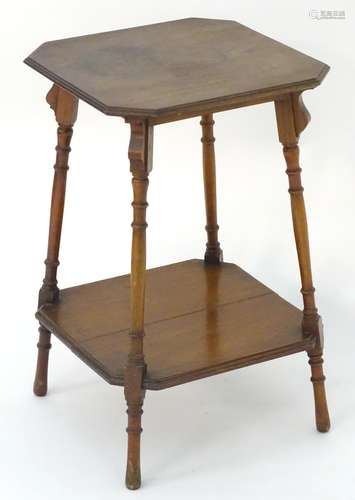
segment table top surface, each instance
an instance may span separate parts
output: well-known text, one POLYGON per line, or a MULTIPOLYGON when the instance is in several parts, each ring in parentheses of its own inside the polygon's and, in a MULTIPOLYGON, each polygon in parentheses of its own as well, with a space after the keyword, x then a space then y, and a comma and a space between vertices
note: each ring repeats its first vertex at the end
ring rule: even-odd
POLYGON ((281 93, 302 91, 319 85, 329 69, 328 65, 233 21, 193 18, 180 20, 66 39, 44 43, 25 59, 25 63, 67 90, 106 114, 128 117, 137 116, 144 118, 156 117, 177 113, 197 113, 210 112, 216 109, 238 107, 239 103, 261 99, 270 100, 281 93))

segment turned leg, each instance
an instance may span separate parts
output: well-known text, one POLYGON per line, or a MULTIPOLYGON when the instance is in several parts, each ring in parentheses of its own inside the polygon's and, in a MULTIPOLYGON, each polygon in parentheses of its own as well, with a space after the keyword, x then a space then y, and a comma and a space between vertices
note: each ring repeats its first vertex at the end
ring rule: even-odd
POLYGON ((323 343, 322 326, 320 321, 320 337, 316 344, 315 348, 312 351, 308 352, 309 360, 309 364, 311 367, 311 379, 313 386, 315 404, 316 424, 318 432, 327 432, 330 428, 330 422, 327 404, 325 385, 325 377, 323 371, 323 343))
POLYGON ((202 127, 202 137, 201 141, 203 146, 203 168, 204 188, 205 198, 206 220, 207 242, 205 256, 204 258, 206 263, 219 263, 223 261, 223 254, 218 239, 217 208, 216 185, 216 177, 215 158, 213 128, 214 123, 212 114, 203 114, 200 123, 202 127))
MULTIPOLYGON (((58 125, 57 134, 56 161, 54 167, 55 172, 53 182, 48 242, 45 276, 39 294, 38 306, 40 307, 44 304, 54 302, 58 299, 59 291, 57 284, 57 268, 59 264, 58 259, 64 207, 66 180, 68 165, 68 158, 70 150, 70 145, 73 129, 77 114, 78 100, 63 89, 54 85, 47 96, 47 101, 54 111, 58 125)), ((34 393, 39 396, 44 396, 47 391, 47 381, 48 359, 50 345, 50 332, 41 325, 39 331, 40 333, 38 347, 37 369, 34 384, 34 393)))
POLYGON ((133 177, 132 181, 134 198, 132 203, 133 209, 132 238, 131 273, 131 318, 130 347, 125 375, 125 397, 127 402, 128 424, 127 430, 128 436, 128 445, 126 479, 126 486, 130 489, 138 489, 141 484, 140 459, 140 436, 142 431, 141 422, 142 409, 145 392, 143 388, 143 379, 146 367, 144 359, 143 345, 144 329, 145 276, 146 264, 146 218, 148 177, 152 163, 152 148, 153 128, 144 121, 130 121, 131 129, 131 138, 129 148, 130 169, 133 177))
POLYGON ((316 425, 319 432, 327 432, 330 427, 330 423, 327 405, 322 364, 323 342, 323 336, 321 319, 316 308, 312 276, 306 213, 301 180, 301 169, 299 165, 299 152, 298 141, 300 134, 308 124, 310 116, 304 105, 300 94, 291 94, 283 97, 275 102, 276 115, 280 142, 283 144, 283 150, 287 166, 286 174, 288 174, 293 224, 302 284, 301 292, 303 296, 304 309, 302 326, 304 335, 315 337, 315 346, 308 353, 312 374, 312 381, 314 390, 316 425))
POLYGON ((38 396, 45 396, 47 392, 47 383, 48 363, 49 351, 51 347, 51 344, 50 340, 51 336, 50 332, 46 329, 40 325, 39 330, 39 341, 37 345, 38 349, 37 367, 36 370, 34 385, 33 389, 35 394, 38 396))

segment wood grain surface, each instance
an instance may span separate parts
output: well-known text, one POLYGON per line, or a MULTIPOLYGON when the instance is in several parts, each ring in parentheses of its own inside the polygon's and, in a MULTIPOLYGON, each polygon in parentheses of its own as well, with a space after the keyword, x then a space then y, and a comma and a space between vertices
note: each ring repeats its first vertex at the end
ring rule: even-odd
MULTIPOLYGON (((314 338, 302 335, 302 311, 291 305, 236 265, 225 263, 206 266, 201 260, 191 260, 150 270, 146 274, 146 290, 144 354, 147 370, 144 379, 144 387, 150 389, 161 389, 247 365, 312 348, 314 338)), ((112 384, 122 385, 129 350, 130 312, 129 302, 130 292, 130 279, 128 275, 62 290, 59 303, 44 305, 37 313, 38 320, 54 333, 90 366, 112 384)))
POLYGON ((193 18, 179 20, 49 42, 42 45, 25 59, 25 63, 106 114, 124 116, 154 117, 187 112, 199 114, 220 108, 225 109, 262 98, 269 100, 282 93, 304 90, 318 86, 329 69, 327 65, 234 21, 193 18))

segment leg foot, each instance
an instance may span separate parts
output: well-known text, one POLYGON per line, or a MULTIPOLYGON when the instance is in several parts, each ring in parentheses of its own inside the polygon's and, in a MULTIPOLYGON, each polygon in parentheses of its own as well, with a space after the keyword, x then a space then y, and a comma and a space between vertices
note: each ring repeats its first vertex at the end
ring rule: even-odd
POLYGON ((313 385, 315 405, 315 412, 316 426, 318 431, 324 433, 329 431, 330 427, 330 422, 327 404, 325 386, 324 382, 325 378, 322 365, 323 365, 322 350, 308 353, 309 359, 309 363, 311 367, 312 376, 311 379, 313 385))
POLYGON ((141 392, 141 399, 137 402, 132 403, 128 402, 128 408, 127 412, 128 416, 128 425, 127 429, 128 437, 128 444, 127 463, 125 484, 128 489, 133 490, 140 488, 141 484, 140 455, 140 441, 142 429, 141 426, 141 417, 143 412, 142 408, 143 402, 144 392, 141 392))
POLYGON ((131 490, 135 490, 140 488, 141 484, 141 477, 139 468, 137 471, 132 465, 132 468, 127 467, 126 476, 126 482, 125 482, 127 489, 131 490))
POLYGON ((33 387, 34 394, 41 397, 46 395, 47 391, 48 360, 49 355, 49 351, 51 347, 50 338, 51 338, 51 334, 48 330, 41 326, 39 328, 39 341, 37 345, 38 351, 37 365, 35 379, 33 387))
POLYGON ((141 484, 141 476, 140 465, 139 460, 137 464, 137 460, 131 461, 128 457, 126 472, 126 476, 125 483, 127 488, 131 490, 135 490, 140 488, 141 484))

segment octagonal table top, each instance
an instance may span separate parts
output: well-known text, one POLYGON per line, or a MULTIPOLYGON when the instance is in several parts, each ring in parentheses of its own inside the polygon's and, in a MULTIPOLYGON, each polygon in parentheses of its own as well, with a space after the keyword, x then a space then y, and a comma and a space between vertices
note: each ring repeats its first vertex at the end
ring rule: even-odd
POLYGON ((196 18, 179 20, 47 42, 39 47, 25 59, 25 63, 70 92, 106 114, 126 117, 137 116, 144 118, 168 116, 172 114, 199 113, 236 107, 242 102, 246 103, 261 100, 272 100, 280 94, 314 88, 320 84, 329 69, 327 65, 317 60, 234 21, 196 18))

